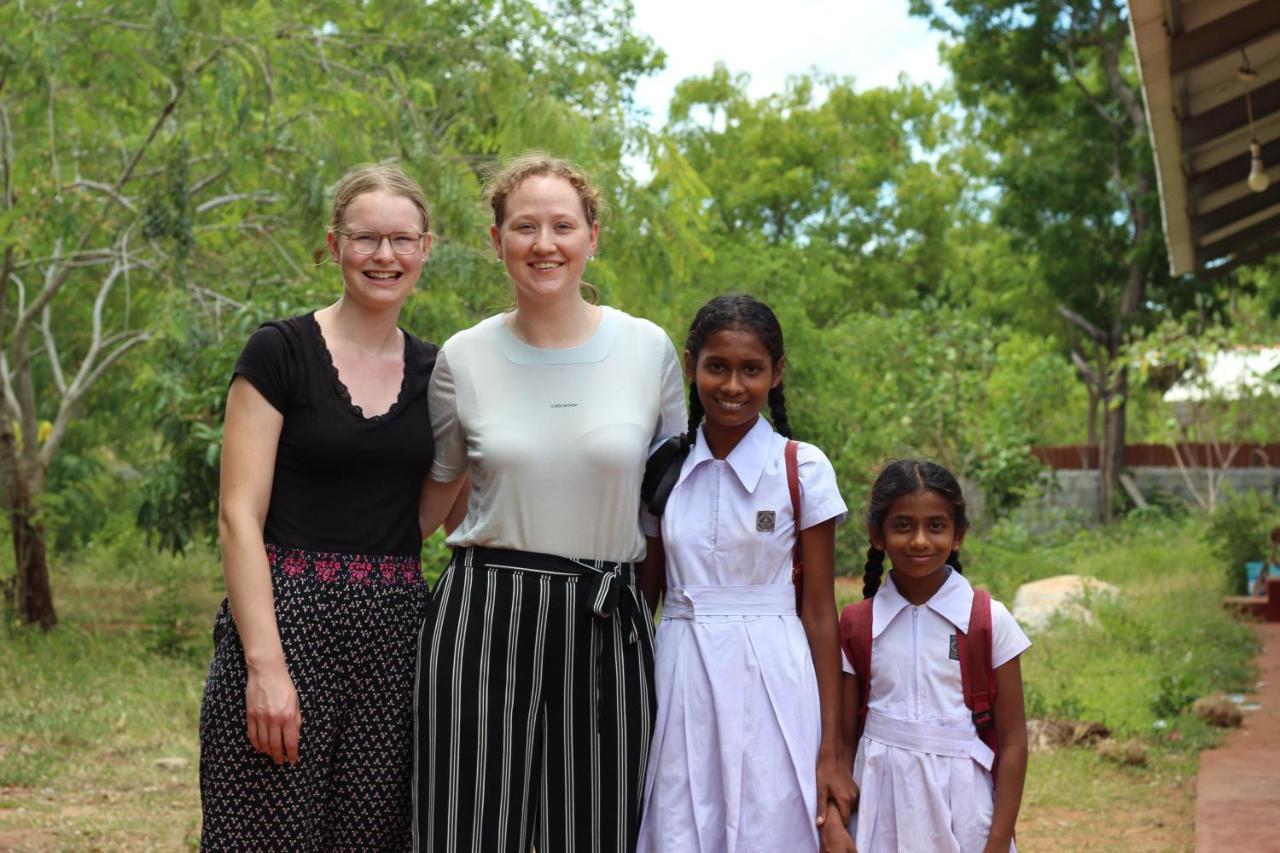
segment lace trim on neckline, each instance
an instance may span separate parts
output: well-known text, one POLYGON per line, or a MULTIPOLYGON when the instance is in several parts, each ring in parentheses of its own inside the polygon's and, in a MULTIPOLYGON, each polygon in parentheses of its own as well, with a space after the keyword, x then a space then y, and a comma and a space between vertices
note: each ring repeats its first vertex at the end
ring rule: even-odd
POLYGON ((353 402, 348 388, 341 379, 314 311, 306 315, 307 324, 314 334, 320 355, 335 390, 354 415, 367 422, 374 423, 390 419, 400 408, 405 395, 409 377, 410 343, 408 333, 398 329, 402 334, 404 347, 401 382, 397 396, 389 408, 383 413, 366 416, 361 406, 353 402))

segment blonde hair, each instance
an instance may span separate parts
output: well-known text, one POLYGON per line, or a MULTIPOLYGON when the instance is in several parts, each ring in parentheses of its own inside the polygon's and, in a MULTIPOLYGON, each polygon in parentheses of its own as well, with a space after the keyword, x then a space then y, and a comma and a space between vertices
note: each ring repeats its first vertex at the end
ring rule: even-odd
POLYGON ((585 172, 569 160, 552 156, 544 152, 535 150, 526 152, 506 162, 489 177, 485 189, 485 196, 494 211, 494 224, 501 226, 505 218, 505 206, 507 198, 528 178, 538 176, 551 176, 563 178, 568 181, 580 198, 587 223, 592 226, 598 221, 603 207, 601 194, 585 172))
POLYGON ((369 192, 384 191, 401 196, 412 202, 422 216, 424 233, 429 232, 431 219, 426 195, 419 184, 398 166, 390 163, 360 164, 346 173, 339 183, 335 193, 329 230, 335 232, 344 228, 346 209, 356 197, 369 192))
MULTIPOLYGON (((495 225, 501 226, 505 218, 505 207, 508 197, 527 179, 533 177, 550 176, 562 178, 570 184, 578 195, 582 205, 584 216, 589 226, 597 224, 605 205, 598 189, 582 169, 567 159, 554 157, 542 151, 531 150, 507 161, 490 175, 484 190, 484 196, 492 207, 495 225)), ((593 284, 584 281, 579 284, 586 292, 586 300, 593 305, 599 303, 599 289, 593 284)))

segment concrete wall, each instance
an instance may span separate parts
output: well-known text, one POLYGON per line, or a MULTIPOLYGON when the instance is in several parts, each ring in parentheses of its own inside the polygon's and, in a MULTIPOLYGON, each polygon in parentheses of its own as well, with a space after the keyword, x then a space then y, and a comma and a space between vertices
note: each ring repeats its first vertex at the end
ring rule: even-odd
MULTIPOLYGON (((1044 501, 1051 506, 1084 511, 1092 517, 1099 516, 1098 495, 1099 472, 1095 470, 1055 470, 1045 475, 1056 483, 1056 487, 1047 490, 1044 501)), ((1174 496, 1194 506, 1196 502, 1181 472, 1176 468, 1133 467, 1126 470, 1146 498, 1174 496)), ((1214 474, 1225 482, 1218 486, 1220 492, 1227 483, 1235 492, 1250 491, 1266 492, 1274 497, 1280 495, 1280 468, 1236 468, 1214 474)), ((1187 470, 1189 478, 1202 495, 1208 495, 1206 469, 1191 468, 1187 470)))

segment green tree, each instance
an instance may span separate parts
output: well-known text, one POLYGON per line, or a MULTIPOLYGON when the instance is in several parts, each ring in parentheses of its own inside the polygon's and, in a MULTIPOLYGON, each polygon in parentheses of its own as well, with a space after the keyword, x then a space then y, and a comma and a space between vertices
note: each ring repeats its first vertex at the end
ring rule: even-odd
MULTIPOLYGON (((993 177, 1000 192, 998 221, 1016 235, 1026 255, 1032 257, 1073 332, 1072 359, 1091 393, 1091 413, 1101 408, 1101 506, 1108 519, 1114 506, 1126 437, 1126 405, 1129 398, 1129 372, 1119 355, 1128 340, 1151 322, 1158 309, 1180 299, 1169 283, 1147 127, 1128 38, 1127 10, 1120 0, 912 0, 911 10, 956 40, 946 53, 961 99, 999 159, 993 177)), ((1094 440, 1092 413, 1089 440, 1094 440)))
POLYGON ((322 241, 328 187, 357 161, 398 159, 422 180, 436 207, 440 241, 429 281, 442 272, 452 277, 409 308, 417 329, 435 337, 497 303, 499 276, 487 259, 477 173, 500 155, 537 144, 616 169, 629 134, 624 120, 634 81, 662 59, 648 41, 630 31, 630 2, 593 4, 562 0, 541 6, 496 0, 434 4, 398 0, 346 3, 207 4, 186 0, 79 1, 0 5, 0 158, 0 373, 8 417, 0 418, 0 465, 16 559, 16 598, 21 617, 48 629, 55 621, 40 508, 50 465, 76 419, 120 414, 93 411, 91 390, 122 369, 136 377, 143 428, 159 428, 180 470, 153 467, 153 499, 145 516, 175 546, 185 541, 198 513, 210 511, 222 390, 235 346, 254 318, 311 304, 333 285, 310 260, 322 241), (128 365, 126 355, 146 344, 149 359, 128 365))

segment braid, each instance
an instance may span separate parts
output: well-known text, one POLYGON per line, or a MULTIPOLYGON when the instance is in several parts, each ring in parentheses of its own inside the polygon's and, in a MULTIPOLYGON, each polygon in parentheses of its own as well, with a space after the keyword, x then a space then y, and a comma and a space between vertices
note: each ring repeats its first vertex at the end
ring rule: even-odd
POLYGON ((771 389, 768 396, 768 401, 770 409, 770 419, 775 431, 787 438, 792 438, 792 433, 787 413, 783 385, 781 381, 777 386, 771 389))
POLYGON ((863 593, 864 599, 873 598, 881 584, 884 568, 885 552, 872 546, 867 550, 867 559, 864 569, 864 578, 863 593))
POLYGON ((697 430, 704 416, 704 410, 695 382, 691 381, 689 387, 689 411, 688 430, 682 439, 683 446, 687 449, 692 447, 695 442, 697 430))
POLYGON ((947 562, 956 572, 963 574, 963 567, 961 563, 958 550, 950 556, 947 562))

